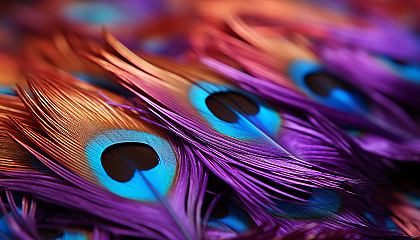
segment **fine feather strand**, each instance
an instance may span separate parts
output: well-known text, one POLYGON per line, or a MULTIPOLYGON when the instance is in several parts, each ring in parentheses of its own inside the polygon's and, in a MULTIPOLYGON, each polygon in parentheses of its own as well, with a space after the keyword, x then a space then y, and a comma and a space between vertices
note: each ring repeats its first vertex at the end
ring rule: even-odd
MULTIPOLYGON (((301 39, 302 44, 288 40, 286 36, 281 35, 274 38, 269 35, 265 36, 261 33, 255 31, 241 19, 233 17, 227 19, 231 27, 238 35, 247 40, 251 44, 246 44, 226 34, 217 33, 217 30, 206 34, 211 40, 206 40, 209 44, 208 48, 214 47, 219 51, 234 59, 238 59, 239 63, 251 73, 256 73, 261 81, 247 82, 255 89, 269 86, 264 82, 271 82, 290 89, 296 91, 296 88, 290 88, 289 86, 293 79, 295 85, 299 84, 300 75, 305 71, 316 66, 317 71, 323 72, 318 59, 313 56, 306 45, 311 45, 306 41, 301 39), (276 59, 275 64, 269 64, 273 69, 262 69, 255 70, 254 65, 258 66, 261 58, 266 56, 262 53, 257 53, 247 58, 240 58, 241 52, 253 51, 254 45, 266 54, 270 55, 276 59), (239 46, 243 51, 232 51, 232 44, 234 48, 239 46), (278 51, 273 49, 284 49, 284 51, 278 51), (294 47, 287 47, 290 45, 294 47)), ((380 128, 380 131, 402 138, 414 138, 419 129, 401 108, 384 97, 374 92, 370 91, 361 85, 356 86, 361 92, 356 94, 357 91, 353 90, 347 93, 348 97, 334 98, 328 101, 334 102, 325 102, 324 98, 312 93, 313 89, 306 89, 299 85, 301 96, 295 102, 307 102, 306 98, 312 98, 311 105, 337 123, 353 126, 359 122, 361 117, 370 124, 370 128, 380 128), (360 93, 370 97, 369 106, 364 103, 360 93), (382 116, 390 114, 397 119, 386 119, 382 116), (393 112, 398 111, 400 114, 391 114, 390 108, 393 112), (318 100, 318 104, 313 102, 318 100), (302 90, 305 90, 303 95, 302 90)), ((342 77, 344 81, 348 76, 337 73, 342 77)), ((221 71, 218 67, 217 71, 221 71)))
MULTIPOLYGON (((130 131, 145 131, 163 136, 163 132, 153 128, 131 116, 129 112, 119 110, 106 104, 97 92, 82 89, 69 83, 51 81, 55 78, 45 78, 41 83, 38 78, 30 80, 29 85, 35 100, 31 99, 27 93, 20 89, 19 94, 29 110, 38 121, 48 138, 26 128, 20 122, 18 125, 22 132, 37 145, 65 167, 73 171, 83 178, 104 188, 109 188, 102 182, 98 181, 98 173, 91 170, 88 164, 84 150, 92 137, 105 131, 115 129, 124 129, 129 135, 130 131), (73 161, 77 156, 78 162, 73 161)), ((168 224, 168 228, 178 226, 178 230, 170 234, 181 234, 185 237, 190 238, 187 234, 196 234, 193 225, 184 214, 183 208, 185 199, 195 195, 195 191, 200 191, 200 185, 202 180, 189 181, 186 176, 193 176, 188 174, 190 166, 188 162, 190 157, 182 154, 179 160, 180 168, 173 179, 178 182, 174 185, 175 189, 167 201, 162 194, 152 190, 153 194, 157 195, 157 200, 162 203, 163 212, 169 222, 175 220, 173 224, 168 224), (193 183, 189 189, 187 182, 193 183), (191 190, 188 195, 186 195, 187 189, 191 190)), ((202 179, 202 174, 192 175, 202 179)), ((118 195, 126 196, 120 190, 118 195)), ((167 231, 161 234, 168 234, 167 231)), ((116 191, 111 188, 111 192, 116 191)), ((195 211, 187 210, 191 213, 195 211)), ((195 205, 189 207, 195 208, 195 205)), ((154 229, 158 230, 156 225, 154 229)), ((152 211, 160 211, 156 209, 152 211)))
POLYGON ((19 98, 14 96, 0 95, 0 140, 3 144, 0 148, 0 171, 32 171, 47 170, 33 156, 15 141, 13 139, 10 135, 15 135, 19 136, 19 131, 13 126, 13 122, 9 119, 12 118, 18 120, 24 125, 33 129, 40 130, 35 121, 27 111, 24 105, 19 98))
MULTIPOLYGON (((238 147, 243 148, 247 145, 238 143, 229 148, 229 144, 236 141, 236 139, 232 139, 228 142, 223 142, 222 146, 219 144, 215 145, 210 149, 195 139, 198 136, 207 142, 213 140, 206 135, 218 135, 218 133, 206 133, 207 126, 196 127, 193 125, 197 125, 196 121, 191 121, 189 117, 176 115, 176 109, 169 103, 174 101, 172 100, 167 100, 171 102, 166 102, 165 98, 170 98, 163 91, 161 92, 157 89, 161 95, 157 95, 151 88, 150 84, 157 84, 165 88, 173 89, 170 84, 168 87, 168 82, 163 82, 163 78, 155 78, 152 76, 139 71, 131 65, 128 65, 114 57, 114 56, 104 52, 101 52, 102 56, 109 59, 114 64, 114 66, 96 57, 90 56, 92 59, 121 78, 123 84, 129 89, 135 92, 141 99, 149 104, 151 108, 150 110, 162 120, 165 125, 169 126, 172 131, 186 139, 203 151, 213 159, 217 160, 223 167, 223 169, 229 169, 229 165, 225 165, 226 157, 233 156, 242 158, 240 159, 245 159, 243 154, 248 154, 256 151, 253 149, 247 149, 246 153, 242 152, 238 152, 238 147), (220 158, 220 154, 213 150, 215 149, 221 149, 218 151, 223 151, 225 147, 228 154, 221 155, 224 157, 220 158), (164 101, 168 106, 171 110, 161 106, 160 101, 164 101), (139 78, 145 81, 143 85, 135 80, 139 78), (147 94, 152 94, 155 99, 150 99, 147 94), (138 93, 143 90, 146 94, 146 95, 138 93), (136 87, 136 83, 142 85, 136 87), (138 73, 138 76, 131 76, 138 73), (128 71, 123 71, 120 69, 125 69, 128 71), (191 131, 193 135, 188 134, 191 131), (240 154, 235 154, 236 151, 240 154)), ((265 191, 268 189, 271 191, 277 192, 286 196, 290 196, 290 189, 286 189, 277 185, 274 187, 266 184, 266 181, 260 181, 261 177, 255 177, 255 174, 248 176, 242 175, 248 179, 252 180, 251 184, 256 183, 261 184, 262 188, 257 186, 258 187, 249 188, 250 184, 247 184, 246 188, 236 185, 241 182, 237 182, 232 183, 230 179, 239 177, 234 175, 227 175, 217 167, 214 166, 214 161, 212 161, 211 165, 206 164, 214 173, 232 186, 239 194, 244 202, 250 202, 253 204, 256 202, 266 207, 268 202, 272 200, 264 197, 262 201, 254 196, 249 196, 256 191, 265 191), (243 194, 248 192, 251 194, 243 194)), ((333 228, 341 225, 356 226, 363 226, 366 221, 359 210, 354 211, 344 211, 329 221, 326 221, 326 225, 333 228)), ((187 67, 182 67, 176 64, 171 64, 166 62, 162 64, 163 68, 174 68, 170 65, 176 65, 174 72, 163 73, 165 76, 170 78, 176 71, 177 77, 175 78, 184 77, 182 83, 192 82, 196 76, 200 76, 199 79, 206 79, 204 74, 200 74, 196 72, 192 73, 186 72, 187 67)), ((363 151, 357 149, 351 139, 347 138, 338 139, 338 136, 336 141, 342 141, 344 148, 349 151, 349 154, 356 156, 361 154, 363 157, 363 151), (353 148, 348 146, 347 139, 353 144, 353 148), (356 154, 353 152, 360 152, 356 154)), ((325 158, 322 158, 322 154, 325 154, 334 149, 325 149, 320 148, 319 155, 318 157, 316 151, 308 151, 306 154, 314 157, 313 162, 322 163, 329 167, 327 162, 325 158)), ((144 66, 143 67, 146 71, 150 70, 152 75, 159 75, 160 68, 156 68, 158 60, 154 59, 152 60, 148 59, 156 64, 149 69, 144 66)), ((354 175, 361 177, 360 172, 355 171, 358 167, 352 169, 351 168, 345 168, 348 173, 354 173, 354 175)), ((333 161, 338 158, 333 154, 330 162, 333 165, 337 164, 333 161)), ((344 157, 343 167, 348 164, 353 165, 350 160, 346 163, 346 157, 344 157)), ((295 176, 296 175, 289 175, 294 177, 293 181, 296 184, 301 184, 295 176)), ((334 132, 338 129, 323 126, 325 129, 329 129, 329 131, 334 132)), ((287 224, 293 225, 293 223, 288 223, 282 219, 280 223, 286 226, 287 224)), ((127 59, 131 58, 135 60, 137 56, 125 56, 127 59)), ((268 205, 271 208, 277 209, 279 206, 268 205)), ((224 138, 222 136, 217 138, 220 143, 224 138)), ((361 166, 366 167, 364 161, 360 161, 361 166)), ((281 167, 288 167, 283 162, 281 167)), ((359 204, 364 205, 363 200, 361 200, 359 204)), ((149 64, 143 60, 141 60, 142 63, 149 64)), ((266 172, 263 176, 270 176, 266 172)), ((380 176, 374 173, 373 176, 377 177, 380 176)), ((179 88, 175 88, 174 91, 179 91, 179 88)), ((318 121, 324 122, 321 117, 318 121)), ((264 152, 269 152, 268 149, 264 149, 264 152)), ((140 64, 137 62, 133 63, 133 65, 140 64)), ((257 156, 258 153, 254 153, 253 156, 257 156)), ((364 209, 368 209, 370 208, 365 206, 364 209)), ((235 160, 227 158, 229 161, 235 160)), ((245 168, 240 168, 241 172, 245 168)), ((242 182, 244 178, 243 178, 239 178, 242 182)), ((320 139, 326 139, 325 136, 320 139)), ((263 172, 254 172, 259 174, 263 172)), ((360 160, 357 156, 355 159, 360 160)), ((298 191, 305 192, 301 190, 297 189, 298 191)), ((129 109, 133 109, 132 107, 128 107, 129 109)), ((254 147, 259 145, 254 144, 254 147)), ((123 106, 121 105, 115 104, 118 106, 123 106)), ((367 192, 370 190, 363 190, 367 192)), ((290 185, 286 186, 295 187, 290 185)), ((188 114, 188 111, 184 112, 188 114)), ((292 194, 296 194, 294 191, 292 194)), ((287 116, 285 119, 288 120, 287 116)), ((282 212, 281 208, 279 211, 282 212)), ((328 122, 327 120, 324 124, 328 122)))

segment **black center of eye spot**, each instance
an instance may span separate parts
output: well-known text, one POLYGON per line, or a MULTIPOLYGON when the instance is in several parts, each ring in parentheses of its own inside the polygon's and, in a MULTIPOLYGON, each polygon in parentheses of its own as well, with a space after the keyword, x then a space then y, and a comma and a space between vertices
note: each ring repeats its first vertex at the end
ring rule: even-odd
POLYGON ((205 101, 206 105, 215 117, 226 122, 233 123, 237 122, 239 117, 236 113, 237 111, 239 114, 251 116, 258 114, 259 110, 259 106, 252 100, 245 96, 239 93, 233 92, 217 92, 219 93, 214 93, 207 97, 205 101), (234 111, 231 110, 234 109, 234 111))
POLYGON ((397 59, 391 58, 390 60, 397 64, 402 66, 406 66, 410 64, 409 63, 405 61, 397 59))
POLYGON ((338 78, 338 77, 328 73, 324 72, 320 72, 316 73, 311 73, 305 76, 304 79, 306 85, 314 92, 321 96, 325 97, 329 96, 330 92, 335 89, 339 89, 350 90, 350 87, 345 84, 342 79, 338 78))
MULTIPOLYGON (((228 216, 229 214, 229 210, 227 205, 226 204, 223 200, 219 200, 213 208, 211 213, 210 214, 211 217, 219 219, 222 219, 228 216)), ((206 192, 203 199, 202 208, 202 217, 204 217, 215 196, 212 194, 206 192)))
POLYGON ((228 216, 229 215, 229 211, 228 207, 224 201, 219 201, 215 206, 211 214, 211 216, 218 219, 222 219, 228 216))
POLYGON ((133 177, 136 170, 149 170, 155 168, 159 163, 159 157, 155 150, 150 146, 146 144, 134 142, 126 142, 115 144, 110 146, 104 150, 101 156, 101 163, 108 176, 114 180, 120 182, 127 182, 133 177))

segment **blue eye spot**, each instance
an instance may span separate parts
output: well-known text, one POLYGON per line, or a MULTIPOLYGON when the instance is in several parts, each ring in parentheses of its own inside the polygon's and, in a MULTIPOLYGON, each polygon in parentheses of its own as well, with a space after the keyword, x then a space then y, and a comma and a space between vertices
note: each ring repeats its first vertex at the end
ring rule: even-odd
POLYGON ((143 201, 154 201, 158 199, 148 186, 146 181, 142 178, 141 174, 145 177, 162 196, 166 196, 173 182, 177 166, 177 161, 171 145, 163 139, 157 136, 143 132, 118 129, 104 131, 95 136, 87 145, 85 150, 87 159, 94 174, 102 185, 113 193, 126 198, 143 201), (131 164, 124 166, 120 161, 116 162, 111 159, 118 153, 122 153, 124 158, 130 158, 131 164), (113 171, 109 170, 112 166, 117 167, 118 164, 120 168, 113 171), (128 175, 123 176, 124 173, 128 175))
POLYGON ((259 113, 259 107, 254 102, 243 95, 233 92, 221 92, 212 94, 205 99, 206 106, 213 114, 213 115, 222 120, 229 123, 233 123, 238 122, 239 118, 238 113, 249 116, 253 116, 259 113))
POLYGON ((228 230, 230 229, 236 232, 243 232, 249 230, 251 225, 251 221, 248 215, 241 209, 233 203, 227 200, 223 200, 218 202, 212 212, 210 218, 208 222, 208 226, 224 230, 228 230))
POLYGON ((378 58, 389 68, 396 74, 400 77, 409 81, 417 83, 420 83, 420 65, 419 63, 411 62, 404 62, 397 60, 381 56, 378 58))
POLYGON ((275 136, 279 130, 281 125, 281 118, 278 112, 269 107, 267 103, 255 96, 246 92, 227 85, 221 85, 204 82, 200 82, 191 87, 189 93, 190 101, 200 114, 216 131, 231 137, 246 140, 254 139, 262 137, 260 132, 249 124, 255 125, 261 131, 270 136, 275 136))
POLYGON ((360 114, 361 111, 367 111, 368 107, 363 99, 362 94, 349 86, 345 82, 333 75, 328 73, 320 64, 314 62, 304 61, 296 61, 290 65, 289 72, 291 78, 302 91, 308 96, 316 101, 336 109, 353 114, 360 114))

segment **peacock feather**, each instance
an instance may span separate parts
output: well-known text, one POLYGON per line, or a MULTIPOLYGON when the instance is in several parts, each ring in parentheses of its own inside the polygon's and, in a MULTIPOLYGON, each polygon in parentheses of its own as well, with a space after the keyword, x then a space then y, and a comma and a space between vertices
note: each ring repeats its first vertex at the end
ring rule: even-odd
POLYGON ((418 188, 420 119, 418 95, 420 70, 419 5, 416 1, 341 1, 241 0, 117 1, 44 0, 40 1, 5 1, 0 3, 0 239, 88 240, 93 239, 295 239, 417 239, 420 235, 420 194, 418 188))

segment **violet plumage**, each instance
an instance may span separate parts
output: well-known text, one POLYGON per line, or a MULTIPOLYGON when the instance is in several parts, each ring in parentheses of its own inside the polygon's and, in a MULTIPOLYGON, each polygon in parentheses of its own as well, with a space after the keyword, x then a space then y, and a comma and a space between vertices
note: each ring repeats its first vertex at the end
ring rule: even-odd
POLYGON ((305 1, 242 0, 122 1, 96 0, 91 2, 67 0, 46 1, 5 1, 0 7, 0 239, 106 239, 319 239, 415 239, 420 237, 420 214, 418 182, 420 132, 419 117, 419 71, 418 5, 412 1, 333 1, 329 0, 305 1))

